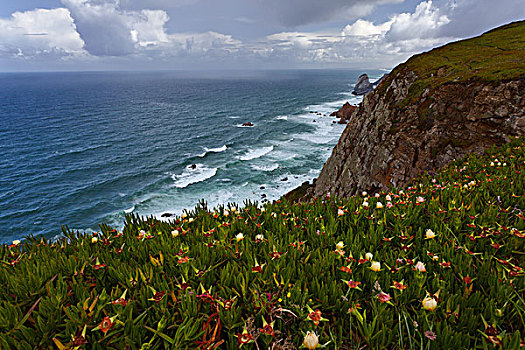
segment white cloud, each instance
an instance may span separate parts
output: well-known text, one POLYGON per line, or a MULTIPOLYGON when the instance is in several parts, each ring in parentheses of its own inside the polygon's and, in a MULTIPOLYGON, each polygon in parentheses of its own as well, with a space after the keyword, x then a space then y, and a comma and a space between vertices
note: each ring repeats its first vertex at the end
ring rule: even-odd
POLYGON ((13 13, 10 18, 4 19, 0 19, 0 54, 7 55, 15 55, 19 57, 30 57, 36 55, 48 56, 52 55, 59 56, 83 55, 83 42, 76 30, 75 26, 68 10, 61 8, 51 10, 39 9, 31 11, 13 13))
POLYGON ((440 28, 450 22, 449 18, 445 15, 441 13, 440 9, 434 6, 431 0, 425 2, 421 2, 416 8, 414 13, 403 13, 395 16, 387 37, 391 41, 407 40, 411 39, 420 38, 424 39, 438 36, 440 28))

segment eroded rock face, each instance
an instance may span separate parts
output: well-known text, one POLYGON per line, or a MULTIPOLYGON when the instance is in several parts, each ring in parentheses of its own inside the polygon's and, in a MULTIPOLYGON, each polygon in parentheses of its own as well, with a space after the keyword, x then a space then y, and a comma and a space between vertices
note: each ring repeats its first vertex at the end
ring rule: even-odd
POLYGON ((349 118, 347 126, 309 194, 314 196, 333 195, 347 197, 363 190, 371 193, 391 187, 405 185, 422 171, 433 171, 472 152, 481 153, 490 146, 507 142, 509 138, 525 134, 525 79, 489 83, 476 82, 468 83, 449 83, 432 90, 424 90, 420 96, 410 96, 409 88, 418 78, 412 71, 401 71, 391 79, 385 79, 375 91, 366 96, 356 112, 349 118))

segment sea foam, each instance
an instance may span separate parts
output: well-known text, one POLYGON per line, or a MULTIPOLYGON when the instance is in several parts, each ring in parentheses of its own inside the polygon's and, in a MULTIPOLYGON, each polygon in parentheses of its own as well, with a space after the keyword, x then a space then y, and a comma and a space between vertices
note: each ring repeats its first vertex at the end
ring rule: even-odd
POLYGON ((273 151, 274 150, 274 146, 272 144, 272 146, 260 148, 258 149, 250 149, 243 155, 238 157, 239 160, 246 161, 256 159, 262 157, 267 154, 273 151))
POLYGON ((173 186, 177 188, 185 188, 190 185, 197 183, 202 182, 215 176, 217 172, 218 168, 209 168, 202 164, 196 164, 196 167, 194 168, 190 165, 186 167, 182 173, 178 175, 172 174, 171 178, 175 181, 173 186))

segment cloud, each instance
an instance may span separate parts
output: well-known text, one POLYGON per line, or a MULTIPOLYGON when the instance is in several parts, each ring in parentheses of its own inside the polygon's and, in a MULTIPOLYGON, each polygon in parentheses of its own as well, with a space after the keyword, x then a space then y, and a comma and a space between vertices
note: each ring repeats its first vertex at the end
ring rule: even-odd
POLYGON ((442 10, 450 20, 448 24, 443 26, 440 30, 440 35, 466 37, 474 36, 505 23, 517 20, 523 20, 525 17, 525 8, 523 0, 464 0, 458 1, 454 0, 450 0, 442 6, 442 10))
POLYGON ((75 25, 67 9, 60 8, 51 10, 43 9, 39 9, 31 11, 13 13, 10 18, 4 19, 0 19, 0 54, 4 55, 22 57, 32 57, 33 55, 62 57, 83 54, 83 42, 76 30, 75 25))
POLYGON ((95 0, 62 0, 63 4, 68 8, 75 22, 78 31, 85 43, 85 49, 94 56, 122 56, 134 53, 137 46, 154 45, 166 39, 164 27, 169 18, 165 11, 157 10, 125 11, 121 9, 118 0, 107 1, 95 0))
POLYGON ((377 5, 392 3, 400 3, 405 0, 332 0, 328 1, 310 0, 257 0, 257 3, 266 15, 268 20, 275 20, 281 24, 288 27, 293 27, 326 21, 341 19, 356 19, 370 14, 377 5))
POLYGON ((421 2, 416 8, 414 13, 402 13, 395 16, 386 37, 390 41, 395 41, 415 39, 422 39, 433 38, 439 35, 439 29, 450 22, 450 19, 438 8, 433 5, 432 1, 427 1, 425 2, 421 2))

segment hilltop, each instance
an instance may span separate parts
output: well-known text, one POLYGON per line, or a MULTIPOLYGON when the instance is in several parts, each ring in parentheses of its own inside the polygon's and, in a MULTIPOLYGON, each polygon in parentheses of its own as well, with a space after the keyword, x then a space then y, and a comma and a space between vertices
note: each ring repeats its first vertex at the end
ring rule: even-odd
POLYGON ((422 171, 434 171, 457 159, 472 153, 482 153, 488 146, 505 144, 511 136, 525 135, 525 20, 495 29, 478 37, 453 43, 413 57, 405 63, 398 66, 367 96, 348 120, 348 124, 309 195, 320 196, 328 194, 346 196, 363 191, 376 191, 407 184, 422 171))

